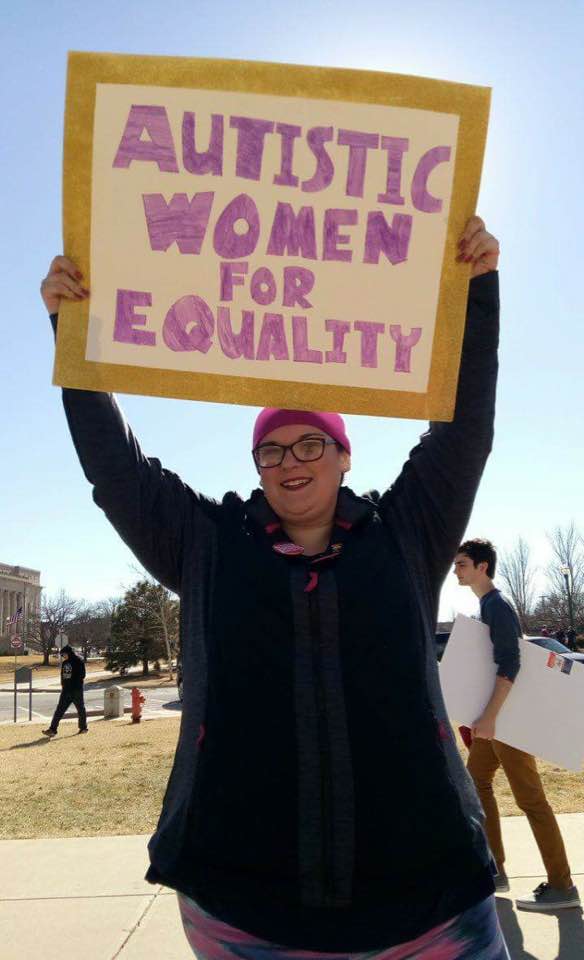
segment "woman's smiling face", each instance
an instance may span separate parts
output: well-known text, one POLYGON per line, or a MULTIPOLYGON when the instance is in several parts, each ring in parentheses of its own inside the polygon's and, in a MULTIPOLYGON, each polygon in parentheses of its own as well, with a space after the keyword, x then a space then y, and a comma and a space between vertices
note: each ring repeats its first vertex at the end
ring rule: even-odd
POLYGON ((317 460, 302 462, 296 459, 291 450, 286 450, 283 461, 279 466, 260 468, 262 484, 268 502, 280 519, 285 522, 310 525, 332 521, 335 511, 339 487, 343 476, 350 468, 350 455, 333 441, 326 433, 309 425, 298 424, 279 427, 262 438, 261 446, 271 443, 288 446, 302 439, 319 438, 327 441, 322 457, 317 460))

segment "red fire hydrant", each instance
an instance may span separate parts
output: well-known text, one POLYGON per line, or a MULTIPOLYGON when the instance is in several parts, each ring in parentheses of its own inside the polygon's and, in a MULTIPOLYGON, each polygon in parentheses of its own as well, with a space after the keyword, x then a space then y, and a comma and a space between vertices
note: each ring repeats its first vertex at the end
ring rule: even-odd
POLYGON ((132 723, 138 723, 141 721, 142 713, 142 705, 145 701, 145 697, 143 696, 138 688, 134 687, 131 691, 132 706, 131 711, 132 723))

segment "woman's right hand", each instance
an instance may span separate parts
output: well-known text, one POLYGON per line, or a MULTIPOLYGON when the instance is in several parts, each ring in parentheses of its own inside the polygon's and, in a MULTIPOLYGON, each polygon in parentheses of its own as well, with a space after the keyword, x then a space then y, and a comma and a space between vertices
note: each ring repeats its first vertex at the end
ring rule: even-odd
POLYGON ((83 275, 72 261, 63 256, 58 256, 53 259, 46 277, 42 280, 40 289, 43 300, 49 314, 58 313, 61 300, 63 298, 79 302, 89 297, 89 290, 82 286, 83 275))

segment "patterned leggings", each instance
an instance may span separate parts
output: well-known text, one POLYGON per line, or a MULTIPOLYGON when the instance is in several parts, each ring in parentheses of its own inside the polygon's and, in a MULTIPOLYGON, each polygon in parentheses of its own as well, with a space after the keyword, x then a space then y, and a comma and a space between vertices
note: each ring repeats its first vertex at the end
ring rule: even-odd
POLYGON ((203 911, 193 900, 178 894, 179 905, 186 937, 198 960, 510 960, 508 952, 499 926, 494 897, 489 897, 446 923, 429 931, 415 940, 391 948, 359 953, 322 953, 315 951, 291 949, 262 940, 219 921, 203 911))

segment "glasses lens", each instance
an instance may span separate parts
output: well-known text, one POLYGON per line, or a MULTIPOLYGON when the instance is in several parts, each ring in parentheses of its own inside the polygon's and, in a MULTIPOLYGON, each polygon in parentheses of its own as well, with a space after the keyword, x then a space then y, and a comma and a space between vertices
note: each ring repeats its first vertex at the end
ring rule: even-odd
POLYGON ((308 438, 299 441, 294 444, 292 448, 294 454, 298 460, 306 462, 319 459, 323 454, 325 442, 323 438, 308 438))
POLYGON ((256 459, 258 466, 264 468, 278 465, 282 461, 283 455, 283 450, 281 446, 275 444, 270 446, 269 444, 259 447, 256 451, 256 459))

